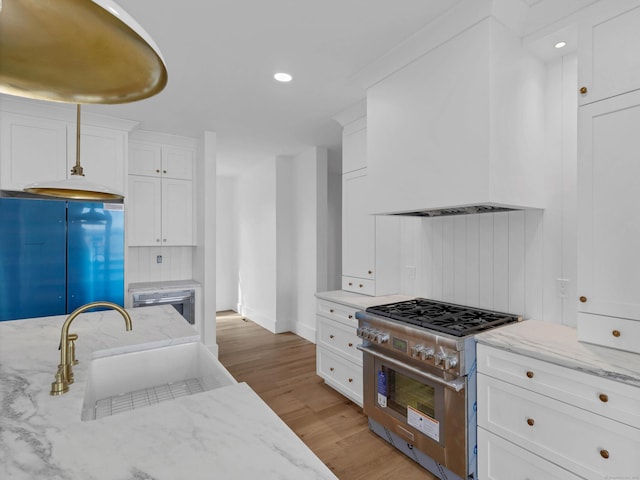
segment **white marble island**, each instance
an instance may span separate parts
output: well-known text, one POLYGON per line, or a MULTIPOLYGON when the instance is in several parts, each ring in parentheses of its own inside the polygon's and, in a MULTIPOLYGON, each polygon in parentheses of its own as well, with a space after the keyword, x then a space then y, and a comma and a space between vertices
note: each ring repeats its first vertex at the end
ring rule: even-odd
POLYGON ((73 367, 75 381, 65 395, 51 397, 49 392, 59 360, 58 344, 64 316, 4 322, 0 322, 0 478, 5 479, 159 480, 168 479, 335 479, 333 474, 245 383, 235 384, 92 421, 80 421, 88 366, 92 358, 198 340, 198 335, 170 306, 130 309, 134 330, 126 333, 123 318, 115 311, 95 312, 81 315, 71 324, 70 333, 77 333, 76 356, 80 363, 73 367))

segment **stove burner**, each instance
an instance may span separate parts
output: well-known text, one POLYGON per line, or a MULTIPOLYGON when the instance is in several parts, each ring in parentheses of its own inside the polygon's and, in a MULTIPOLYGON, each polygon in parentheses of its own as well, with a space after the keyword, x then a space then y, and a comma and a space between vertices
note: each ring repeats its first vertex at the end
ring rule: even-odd
POLYGON ((370 307, 365 310, 368 312, 390 318, 395 320, 459 337, 478 333, 499 326, 518 321, 519 317, 515 315, 469 307, 421 298, 417 298, 407 301, 370 307))

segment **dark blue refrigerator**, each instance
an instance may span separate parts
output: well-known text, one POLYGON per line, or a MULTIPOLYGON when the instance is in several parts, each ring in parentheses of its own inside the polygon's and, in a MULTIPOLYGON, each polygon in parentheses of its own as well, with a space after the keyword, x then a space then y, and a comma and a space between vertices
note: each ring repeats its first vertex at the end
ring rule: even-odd
POLYGON ((109 301, 124 306, 124 204, 14 198, 0 198, 0 321, 36 317, 67 314, 80 306, 93 301, 109 301))

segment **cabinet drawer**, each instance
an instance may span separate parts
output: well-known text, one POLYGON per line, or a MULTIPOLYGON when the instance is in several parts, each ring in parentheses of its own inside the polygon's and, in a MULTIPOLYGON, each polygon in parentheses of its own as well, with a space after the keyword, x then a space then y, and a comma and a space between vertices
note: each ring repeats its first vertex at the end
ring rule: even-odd
POLYGON ((375 280, 372 280, 355 277, 346 276, 342 276, 342 290, 363 294, 373 296, 375 295, 375 280))
POLYGON ((604 478, 627 477, 635 475, 640 471, 640 430, 532 392, 479 373, 478 378, 478 426, 510 440, 526 449, 587 479, 600 480, 604 478))
POLYGON ((317 372, 325 381, 329 385, 362 407, 363 388, 362 383, 363 375, 361 366, 352 363, 332 353, 323 347, 317 348, 317 372))
POLYGON ((478 372, 554 398, 640 429, 640 389, 632 386, 552 364, 479 344, 477 348, 478 357, 478 372))
POLYGON ((577 329, 577 335, 579 341, 603 346, 635 353, 640 353, 640 320, 635 320, 578 312, 577 329))
POLYGON ((326 348, 336 353, 344 355, 359 365, 362 365, 362 352, 356 349, 356 345, 361 342, 355 332, 355 327, 351 327, 321 316, 317 316, 317 344, 326 348))
POLYGON ((317 300, 317 311, 319 315, 338 321, 354 328, 354 330, 357 326, 357 321, 355 317, 356 309, 343 305, 322 300, 317 300))
POLYGON ((478 432, 478 470, 479 478, 485 480, 580 480, 580 478, 565 470, 479 427, 478 432))

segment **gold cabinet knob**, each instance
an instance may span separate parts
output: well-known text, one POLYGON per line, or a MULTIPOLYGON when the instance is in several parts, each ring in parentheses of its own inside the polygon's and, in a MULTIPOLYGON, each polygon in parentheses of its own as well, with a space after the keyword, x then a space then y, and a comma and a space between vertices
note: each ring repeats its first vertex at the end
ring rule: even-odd
POLYGON ((330 336, 329 334, 329 338, 332 339, 334 338, 334 335, 331 334, 330 336))
POLYGON ((353 284, 354 283, 350 282, 349 281, 348 286, 353 286, 353 284))
POLYGON ((579 91, 580 91, 580 93, 584 95, 585 94, 586 94, 588 90, 587 87, 583 86, 584 87, 581 87, 579 91))
POLYGON ((587 297, 585 296, 580 296, 579 299, 580 302, 585 303, 587 302, 587 297))
POLYGON ((598 397, 601 402, 606 403, 608 402, 608 395, 606 394, 602 393, 598 395, 600 396, 598 397))
POLYGON ((534 372, 532 371, 527 371, 526 374, 527 377, 531 379, 532 378, 534 377, 534 372))
POLYGON ((363 288, 363 284, 359 284, 359 288, 363 288))
POLYGON ((530 426, 534 426, 535 421, 533 420, 535 419, 529 418, 527 420, 527 424, 530 426))
POLYGON ((348 317, 350 319, 354 318, 353 317, 353 315, 349 314, 348 317))
POLYGON ((334 313, 334 309, 330 309, 330 311, 329 309, 330 313, 334 313))
POLYGON ((166 174, 167 172, 167 170, 163 170, 163 173, 166 174))
POLYGON ((371 275, 373 273, 372 270, 368 270, 368 274, 371 275))
POLYGON ((353 343, 349 342, 348 345, 349 347, 353 347, 353 343))
POLYGON ((330 371, 333 372, 334 371, 334 367, 330 367, 330 371))
POLYGON ((353 381, 353 378, 349 378, 348 381, 350 383, 354 382, 353 381))
POLYGON ((158 169, 156 169, 156 173, 160 173, 160 170, 158 169))
POLYGON ((610 455, 609 453, 606 449, 602 449, 601 451, 600 449, 600 454, 602 458, 607 459, 611 456, 610 455))
POLYGON ((616 337, 616 338, 621 336, 621 332, 618 330, 613 330, 612 333, 613 336, 616 337))

